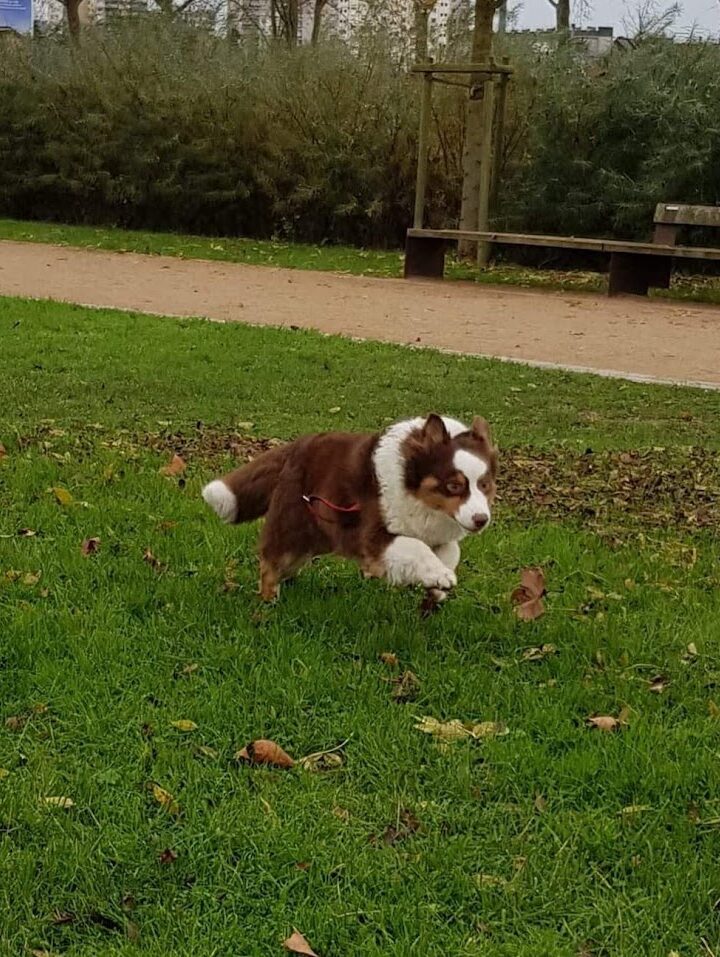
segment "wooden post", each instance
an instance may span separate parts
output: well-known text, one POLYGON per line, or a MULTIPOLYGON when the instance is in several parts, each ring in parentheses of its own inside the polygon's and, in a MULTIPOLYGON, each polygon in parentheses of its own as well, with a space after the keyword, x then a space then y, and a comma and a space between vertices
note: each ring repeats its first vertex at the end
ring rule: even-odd
POLYGON ((429 142, 433 75, 426 72, 423 76, 423 85, 421 102, 416 185, 413 226, 418 229, 423 227, 427 181, 429 142))
MULTIPOLYGON (((489 231, 489 215, 492 172, 494 94, 495 83, 492 76, 487 76, 484 82, 483 123, 483 135, 481 147, 481 161, 479 195, 478 222, 477 229, 481 232, 489 231)), ((490 256, 491 248, 488 242, 479 242, 477 246, 477 262, 479 269, 487 266, 490 256)))
MULTIPOLYGON (((493 164, 492 181, 490 205, 491 215, 496 212, 500 185, 500 178, 501 160, 504 142, 504 129, 506 112, 507 90, 510 75, 503 73, 498 76, 498 93, 495 112, 493 135, 493 164)), ((502 57, 502 64, 509 65, 509 57, 502 57)))

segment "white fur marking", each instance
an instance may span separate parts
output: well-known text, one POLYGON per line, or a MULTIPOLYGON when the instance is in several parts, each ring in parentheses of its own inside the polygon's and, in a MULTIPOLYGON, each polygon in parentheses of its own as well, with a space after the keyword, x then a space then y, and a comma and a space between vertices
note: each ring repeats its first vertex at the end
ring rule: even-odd
POLYGON ((202 491, 202 496, 205 501, 217 514, 224 522, 229 523, 233 522, 237 513, 237 500, 234 494, 223 481, 218 479, 211 482, 204 487, 202 491))
POLYGON ((426 544, 417 539, 399 535, 386 549, 384 559, 387 580, 396 585, 422 585, 426 588, 437 588, 445 591, 455 586, 457 582, 454 572, 445 565, 426 544))
POLYGON ((490 505, 486 495, 478 488, 478 482, 487 474, 489 466, 486 461, 466 450, 462 449, 456 451, 453 460, 454 467, 465 475, 468 481, 470 493, 468 498, 456 512, 456 520, 468 531, 476 531, 476 526, 474 520, 475 515, 481 515, 486 517, 489 524, 491 516, 490 505))
MULTIPOLYGON (((374 454, 374 466, 380 489, 380 502, 386 526, 391 533, 415 538, 433 547, 463 538, 467 532, 452 517, 443 512, 431 509, 406 490, 405 483, 406 460, 402 452, 402 444, 411 432, 422 428, 426 420, 422 418, 416 418, 392 425, 382 436, 374 454)), ((467 427, 456 420, 443 417, 443 421, 451 437, 467 431, 467 427)))

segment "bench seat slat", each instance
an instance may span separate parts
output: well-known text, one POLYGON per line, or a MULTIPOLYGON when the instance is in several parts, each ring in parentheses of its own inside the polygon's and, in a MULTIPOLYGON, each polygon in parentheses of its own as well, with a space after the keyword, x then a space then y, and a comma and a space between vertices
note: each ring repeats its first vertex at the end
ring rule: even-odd
POLYGON ((407 231, 408 237, 445 239, 449 241, 462 239, 512 245, 540 246, 579 249, 604 253, 623 253, 691 259, 712 260, 720 260, 720 248, 679 246, 564 236, 555 236, 446 229, 422 229, 412 228, 407 231))

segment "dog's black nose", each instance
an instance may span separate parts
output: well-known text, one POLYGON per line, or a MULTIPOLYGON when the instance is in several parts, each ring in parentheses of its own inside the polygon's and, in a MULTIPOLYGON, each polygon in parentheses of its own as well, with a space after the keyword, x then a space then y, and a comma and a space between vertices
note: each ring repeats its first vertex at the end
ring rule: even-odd
POLYGON ((472 517, 473 524, 476 530, 481 530, 488 524, 489 518, 486 514, 482 513, 475 513, 472 517))

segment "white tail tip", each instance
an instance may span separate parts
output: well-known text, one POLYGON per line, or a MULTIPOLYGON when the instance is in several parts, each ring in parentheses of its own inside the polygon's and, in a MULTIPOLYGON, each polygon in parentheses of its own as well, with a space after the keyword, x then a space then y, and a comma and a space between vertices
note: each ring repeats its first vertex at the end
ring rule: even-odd
POLYGON ((223 481, 218 479, 211 482, 204 487, 202 491, 202 496, 205 501, 217 514, 225 523, 232 523, 235 519, 237 512, 237 502, 234 494, 223 481))

